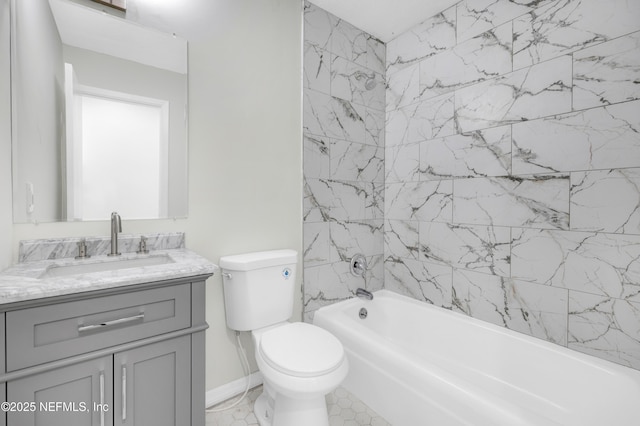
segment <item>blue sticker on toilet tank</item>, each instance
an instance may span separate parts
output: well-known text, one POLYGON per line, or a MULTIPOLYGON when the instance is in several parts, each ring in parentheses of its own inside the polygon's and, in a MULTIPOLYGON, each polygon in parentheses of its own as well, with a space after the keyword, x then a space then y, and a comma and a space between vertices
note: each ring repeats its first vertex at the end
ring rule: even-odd
POLYGON ((289 268, 285 268, 282 272, 283 277, 286 279, 288 279, 289 278, 291 274, 291 270, 289 268))

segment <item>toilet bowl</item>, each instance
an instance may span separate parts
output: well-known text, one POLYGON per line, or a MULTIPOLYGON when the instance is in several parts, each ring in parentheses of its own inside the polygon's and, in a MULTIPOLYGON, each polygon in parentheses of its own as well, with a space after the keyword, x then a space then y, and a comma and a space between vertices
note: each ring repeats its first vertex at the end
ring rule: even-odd
POLYGON ((287 322, 293 312, 293 301, 297 252, 292 250, 275 250, 270 251, 221 257, 219 263, 222 270, 227 326, 232 330, 251 331, 255 349, 256 362, 263 376, 263 392, 255 402, 254 413, 261 426, 329 426, 325 396, 339 385, 347 375, 348 363, 343 347, 339 340, 329 332, 314 325, 300 322, 287 322))
POLYGON ((255 403, 254 412, 261 426, 271 425, 284 426, 329 426, 325 395, 335 389, 346 377, 348 370, 348 362, 341 344, 335 337, 325 330, 310 324, 302 323, 285 323, 252 332, 254 342, 256 362, 263 376, 264 383, 263 394, 259 396, 255 403))

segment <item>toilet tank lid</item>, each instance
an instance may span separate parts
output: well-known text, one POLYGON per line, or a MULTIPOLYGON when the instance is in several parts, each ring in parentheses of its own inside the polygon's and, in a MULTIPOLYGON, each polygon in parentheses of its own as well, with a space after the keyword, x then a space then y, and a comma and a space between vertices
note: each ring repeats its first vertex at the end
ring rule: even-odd
POLYGON ((221 257, 219 261, 219 266, 223 269, 234 271, 246 271, 268 267, 297 263, 297 251, 289 249, 276 250, 248 253, 221 257))

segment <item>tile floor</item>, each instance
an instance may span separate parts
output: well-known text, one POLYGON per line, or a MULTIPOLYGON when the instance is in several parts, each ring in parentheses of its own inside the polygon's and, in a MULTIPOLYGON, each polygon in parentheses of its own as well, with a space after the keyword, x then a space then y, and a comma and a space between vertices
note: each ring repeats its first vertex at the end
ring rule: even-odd
MULTIPOLYGON (((325 397, 327 398, 330 426, 390 426, 390 424, 354 396, 341 387, 325 397)), ((262 391, 262 385, 249 391, 247 397, 237 406, 228 410, 216 413, 208 413, 206 417, 206 426, 243 426, 258 425, 258 422, 253 413, 253 403, 262 391)), ((235 397, 229 401, 221 403, 217 406, 211 407, 212 408, 224 407, 236 401, 235 397)))

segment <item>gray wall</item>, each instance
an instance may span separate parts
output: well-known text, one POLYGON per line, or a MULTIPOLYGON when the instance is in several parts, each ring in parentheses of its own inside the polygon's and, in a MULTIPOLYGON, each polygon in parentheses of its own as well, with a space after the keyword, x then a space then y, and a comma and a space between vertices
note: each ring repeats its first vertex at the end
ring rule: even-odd
POLYGON ((304 227, 304 309, 307 320, 319 306, 350 297, 359 286, 374 290, 382 287, 384 147, 384 45, 376 39, 310 3, 305 3, 304 18, 304 227), (364 253, 370 266, 366 281, 349 273, 349 259, 356 253, 364 253), (367 89, 364 84, 370 79, 376 82, 375 87, 367 89))
MULTIPOLYGON (((189 44, 189 215, 187 219, 171 220, 123 220, 123 232, 130 233, 185 231, 187 247, 214 262, 224 255, 277 248, 290 248, 302 253, 302 105, 302 3, 296 0, 222 0, 216 3, 215 14, 205 17, 211 32, 189 44)), ((217 275, 207 281, 207 357, 206 388, 212 389, 244 376, 233 333, 226 328, 221 278, 217 275)), ((17 258, 18 240, 70 236, 108 236, 110 223, 106 217, 104 221, 69 223, 14 224, 12 248, 14 262, 17 258)), ((301 318, 301 298, 297 296, 293 319, 301 318)), ((3 215, 10 205, 2 203, 0 210, 3 215)), ((247 340, 246 345, 250 358, 253 349, 247 340)), ((295 289, 299 295, 301 275, 295 289)))
POLYGON ((62 185, 62 173, 59 161, 50 161, 61 157, 61 141, 64 137, 65 122, 64 105, 64 67, 62 59, 62 44, 50 9, 46 0, 14 2, 20 25, 15 25, 13 45, 16 49, 12 71, 20 77, 12 87, 14 118, 13 136, 21 141, 13 149, 14 162, 18 162, 22 166, 14 170, 14 215, 24 221, 60 220, 62 213, 61 197, 62 185), (34 185, 35 211, 27 215, 27 194, 25 186, 28 181, 34 185), (21 161, 25 158, 42 160, 40 161, 21 161), (23 117, 18 121, 15 117, 23 117))
POLYGON ((385 287, 420 299, 602 358, 640 369, 640 209, 640 90, 637 83, 640 69, 640 3, 622 0, 538 1, 536 9, 506 0, 487 2, 466 0, 402 34, 387 44, 387 93, 385 211, 385 287))

